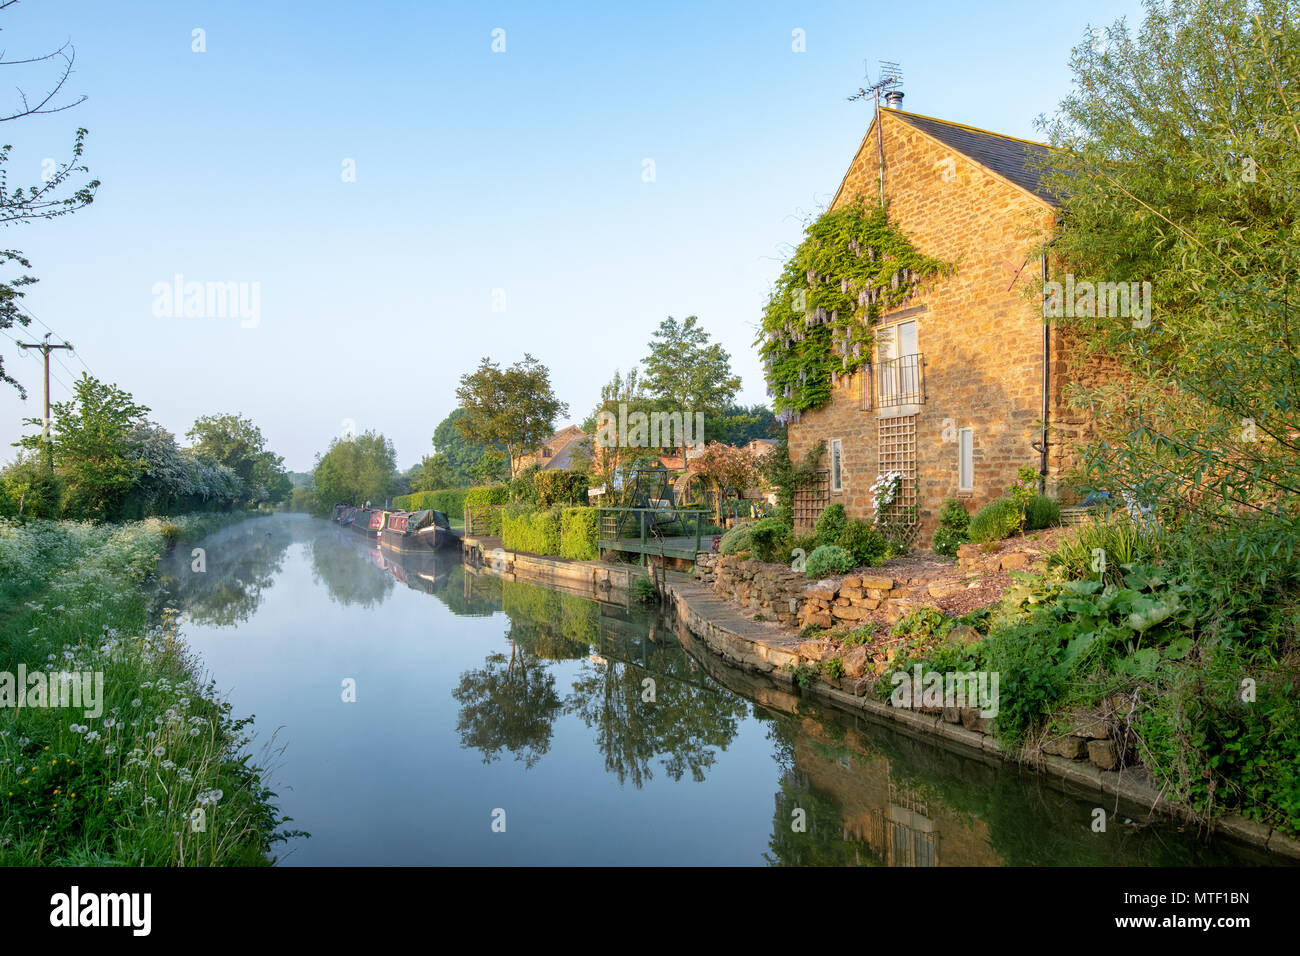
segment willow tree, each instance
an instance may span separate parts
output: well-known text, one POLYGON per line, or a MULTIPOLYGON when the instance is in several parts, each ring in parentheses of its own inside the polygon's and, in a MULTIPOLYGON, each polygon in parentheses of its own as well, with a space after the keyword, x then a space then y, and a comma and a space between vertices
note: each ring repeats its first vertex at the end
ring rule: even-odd
POLYGON ((1151 315, 1097 316, 1100 309, 1081 299, 1054 321, 1080 342, 1081 356, 1108 354, 1123 372, 1094 387, 1073 389, 1072 404, 1092 407, 1101 433, 1084 455, 1090 482, 1153 504, 1168 505, 1221 526, 1251 522, 1272 532, 1253 545, 1262 554, 1294 538, 1300 487, 1300 336, 1295 283, 1300 267, 1300 2, 1293 0, 1148 0, 1142 24, 1132 31, 1124 21, 1090 32, 1072 52, 1073 89, 1053 117, 1038 120, 1054 146, 1046 183, 1062 197, 1061 230, 1050 246, 1057 280, 1151 283, 1151 315))

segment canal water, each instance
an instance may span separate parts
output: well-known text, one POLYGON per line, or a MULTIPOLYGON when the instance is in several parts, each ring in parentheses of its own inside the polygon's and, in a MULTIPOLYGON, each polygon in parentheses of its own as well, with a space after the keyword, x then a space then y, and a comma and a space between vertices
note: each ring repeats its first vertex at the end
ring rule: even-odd
POLYGON ((311 836, 276 845, 282 865, 561 864, 894 865, 1214 865, 1257 862, 1255 855, 1164 825, 1140 825, 1139 812, 1105 797, 1067 797, 1058 781, 911 736, 796 694, 782 684, 728 667, 648 610, 588 600, 461 566, 458 555, 401 559, 351 531, 305 516, 279 515, 243 522, 193 544, 205 550, 206 572, 192 571, 191 547, 179 548, 164 561, 162 602, 181 610, 183 635, 239 715, 255 714, 257 762, 271 765, 281 810, 311 836), (1107 813, 1105 833, 1093 830, 1098 806, 1107 813))

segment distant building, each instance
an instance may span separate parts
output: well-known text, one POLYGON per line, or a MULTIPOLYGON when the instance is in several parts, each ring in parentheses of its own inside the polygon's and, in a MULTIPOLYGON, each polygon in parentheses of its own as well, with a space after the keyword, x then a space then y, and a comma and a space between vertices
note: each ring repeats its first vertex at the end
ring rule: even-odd
POLYGON ((588 436, 579 426, 569 426, 553 434, 537 451, 529 455, 520 456, 513 464, 512 477, 533 464, 539 465, 542 470, 559 470, 571 468, 574 462, 574 456, 588 436))

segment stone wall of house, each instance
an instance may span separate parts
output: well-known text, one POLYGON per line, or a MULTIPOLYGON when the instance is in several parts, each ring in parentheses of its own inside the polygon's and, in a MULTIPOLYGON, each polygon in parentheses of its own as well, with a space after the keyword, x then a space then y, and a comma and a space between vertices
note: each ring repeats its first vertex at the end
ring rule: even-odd
MULTIPOLYGON (((927 546, 945 497, 964 499, 970 512, 1001 496, 1020 466, 1040 466, 1040 456, 1030 445, 1041 436, 1042 372, 1041 260, 1034 252, 1034 231, 1052 217, 1051 209, 1039 199, 923 133, 887 111, 882 111, 885 163, 885 194, 892 218, 918 250, 958 265, 955 276, 923 285, 909 307, 925 307, 916 315, 919 351, 925 356, 926 402, 916 407, 917 486, 920 524, 916 543, 927 546), (957 429, 973 429, 973 490, 959 492, 957 429)), ((797 462, 818 440, 842 439, 843 492, 830 498, 843 503, 849 516, 872 519, 869 488, 879 472, 878 412, 860 410, 860 374, 840 383, 830 404, 806 412, 789 429, 791 458, 797 462)), ((864 140, 833 205, 878 195, 878 153, 874 131, 864 140)), ((1064 351, 1052 366, 1067 364, 1064 351)))

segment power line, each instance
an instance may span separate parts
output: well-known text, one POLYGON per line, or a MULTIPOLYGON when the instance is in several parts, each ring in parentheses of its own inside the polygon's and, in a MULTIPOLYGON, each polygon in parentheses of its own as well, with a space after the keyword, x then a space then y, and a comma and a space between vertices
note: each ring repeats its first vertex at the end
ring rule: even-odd
MULTIPOLYGON (((26 306, 19 302, 18 307, 29 316, 34 319, 54 335, 59 334, 46 323, 32 312, 26 306)), ((75 349, 71 349, 71 354, 76 357, 90 375, 94 377, 93 371, 75 349)), ((77 377, 67 368, 68 373, 75 379, 77 377)))

